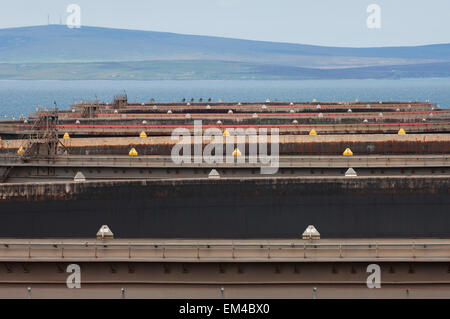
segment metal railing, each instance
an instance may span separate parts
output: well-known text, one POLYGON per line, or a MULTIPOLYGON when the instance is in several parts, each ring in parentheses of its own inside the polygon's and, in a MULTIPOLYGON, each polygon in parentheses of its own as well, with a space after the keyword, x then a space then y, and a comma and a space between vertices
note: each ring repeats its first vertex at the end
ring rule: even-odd
POLYGON ((189 241, 168 243, 156 241, 148 242, 119 242, 99 240, 95 241, 73 241, 69 242, 57 241, 42 242, 22 241, 0 241, 0 261, 15 260, 49 260, 74 259, 91 261, 112 260, 169 261, 216 261, 220 260, 243 261, 360 261, 368 260, 389 261, 404 261, 408 260, 423 261, 450 261, 450 242, 428 242, 424 241, 400 242, 344 242, 322 243, 318 240, 309 241, 276 243, 238 242, 201 242, 189 241))
MULTIPOLYGON (((126 155, 92 156, 61 155, 57 158, 49 160, 45 159, 38 159, 24 163, 15 155, 8 154, 4 156, 0 155, 0 166, 36 166, 69 167, 79 166, 84 167, 181 167, 189 168, 208 167, 236 167, 245 164, 245 167, 260 167, 262 164, 259 157, 245 156, 245 162, 240 162, 236 157, 230 156, 231 161, 227 162, 227 156, 223 158, 224 163, 213 163, 215 158, 200 157, 197 162, 195 156, 191 156, 191 163, 175 163, 171 156, 157 156, 149 155, 145 156, 131 157, 126 155)), ((406 167, 446 167, 450 166, 450 155, 401 155, 375 156, 353 156, 349 157, 337 156, 279 156, 279 167, 292 168, 335 167, 333 168, 364 167, 381 167, 385 168, 406 167)), ((269 154, 268 158, 272 160, 269 154)))

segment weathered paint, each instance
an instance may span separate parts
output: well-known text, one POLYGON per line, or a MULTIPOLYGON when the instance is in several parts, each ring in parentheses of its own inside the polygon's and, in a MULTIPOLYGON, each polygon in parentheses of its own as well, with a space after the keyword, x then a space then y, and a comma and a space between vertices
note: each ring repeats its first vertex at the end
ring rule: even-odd
POLYGON ((324 238, 361 238, 390 237, 403 238, 426 237, 450 237, 450 216, 448 209, 450 202, 450 179, 446 177, 409 177, 347 178, 271 178, 224 179, 216 180, 202 179, 147 181, 108 181, 104 182, 16 184, 0 185, 0 232, 3 237, 93 237, 101 225, 107 224, 113 231, 116 237, 207 238, 289 238, 298 237, 308 225, 315 225, 324 238))

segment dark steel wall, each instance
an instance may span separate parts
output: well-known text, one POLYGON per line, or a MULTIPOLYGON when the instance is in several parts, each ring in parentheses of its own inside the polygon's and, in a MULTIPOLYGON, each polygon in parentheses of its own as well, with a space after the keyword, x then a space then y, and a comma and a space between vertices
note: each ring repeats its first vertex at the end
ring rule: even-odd
POLYGON ((117 237, 229 238, 298 238, 309 224, 315 225, 322 234, 322 238, 427 237, 450 237, 450 199, 448 178, 412 178, 316 179, 241 179, 88 183, 63 183, 40 186, 23 184, 9 187, 9 194, 5 194, 6 185, 0 187, 3 197, 0 201, 0 237, 94 237, 101 225, 108 224, 117 237))

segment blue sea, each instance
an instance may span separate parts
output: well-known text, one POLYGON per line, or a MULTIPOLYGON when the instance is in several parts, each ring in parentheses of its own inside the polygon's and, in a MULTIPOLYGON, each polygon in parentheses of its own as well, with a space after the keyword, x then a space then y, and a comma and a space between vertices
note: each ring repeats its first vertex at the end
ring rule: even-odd
POLYGON ((26 81, 0 80, 0 113, 2 120, 5 115, 9 118, 18 117, 22 114, 27 115, 38 107, 52 107, 55 100, 59 108, 65 108, 77 101, 90 100, 111 101, 115 94, 126 92, 130 101, 144 102, 153 98, 158 102, 195 98, 229 101, 263 101, 267 99, 289 101, 310 101, 314 99, 326 101, 353 100, 387 101, 392 100, 400 101, 428 100, 439 105, 444 108, 450 108, 450 78, 428 78, 416 79, 381 80, 297 80, 287 81, 281 80, 271 81, 253 80, 240 81, 234 80, 162 81, 26 81))

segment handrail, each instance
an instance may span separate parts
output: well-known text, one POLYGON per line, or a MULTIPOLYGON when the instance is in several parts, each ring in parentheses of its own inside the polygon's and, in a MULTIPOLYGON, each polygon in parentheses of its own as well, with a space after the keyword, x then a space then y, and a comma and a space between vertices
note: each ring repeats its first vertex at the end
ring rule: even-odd
POLYGON ((281 157, 273 160, 267 164, 262 162, 260 158, 243 157, 244 161, 240 162, 235 160, 228 162, 225 159, 223 163, 216 163, 213 157, 210 162, 204 159, 198 164, 192 157, 190 163, 174 163, 170 157, 162 157, 154 158, 142 156, 136 158, 125 156, 104 157, 102 156, 95 157, 89 156, 82 158, 67 157, 53 159, 50 161, 45 159, 26 162, 22 162, 17 156, 0 157, 0 167, 4 166, 31 167, 41 166, 48 167, 72 167, 76 166, 85 167, 111 167, 146 168, 170 167, 179 168, 258 168, 262 165, 272 165, 273 161, 277 160, 278 167, 283 168, 346 168, 350 167, 359 168, 376 168, 380 167, 384 168, 437 167, 446 167, 450 166, 450 156, 446 155, 438 156, 435 156, 371 157, 352 156, 351 158, 338 157, 332 156, 320 158, 295 158, 288 160, 281 157))
MULTIPOLYGON (((311 161, 326 162, 335 161, 343 162, 368 160, 369 161, 402 161, 402 160, 410 162, 413 160, 420 161, 424 160, 431 161, 446 161, 450 160, 450 154, 420 155, 417 154, 413 155, 357 155, 350 157, 346 157, 334 155, 326 156, 309 155, 301 156, 279 156, 279 163, 290 163, 299 161, 304 162, 311 161)), ((144 155, 137 157, 132 157, 125 155, 98 155, 94 156, 76 155, 68 155, 50 160, 54 163, 57 162, 86 162, 91 163, 95 161, 123 162, 127 163, 134 162, 153 162, 157 163, 162 162, 172 162, 172 157, 165 155, 144 155)), ((1 155, 0 153, 0 160, 11 164, 15 162, 22 163, 18 156, 9 154, 1 155)), ((40 163, 42 162, 48 165, 48 159, 39 159, 28 162, 28 164, 40 163)), ((257 156, 250 156, 246 155, 245 158, 249 159, 256 158, 260 158, 257 156)), ((195 155, 191 156, 191 160, 194 161, 195 155)), ((208 157, 202 156, 202 159, 208 159, 208 157)), ((225 164, 233 164, 235 162, 227 163, 225 164)), ((216 158, 211 155, 211 159, 216 158)))
POLYGON ((141 243, 139 242, 115 242, 98 240, 90 242, 85 241, 79 242, 64 242, 60 241, 50 242, 34 242, 28 241, 24 242, 2 241, 0 243, 0 247, 9 248, 9 246, 25 246, 29 247, 36 246, 53 246, 54 248, 58 248, 58 246, 71 246, 98 247, 99 245, 109 247, 123 247, 136 246, 153 247, 156 249, 163 247, 191 247, 195 248, 200 247, 204 248, 223 247, 252 247, 256 246, 260 248, 275 247, 302 248, 307 247, 309 248, 314 247, 332 247, 336 248, 355 247, 367 247, 370 249, 377 247, 411 247, 418 248, 418 246, 450 246, 450 242, 422 242, 400 243, 382 243, 378 242, 346 243, 341 242, 331 243, 322 243, 314 241, 311 242, 307 241, 295 243, 238 243, 234 242, 226 243, 214 243, 208 242, 200 243, 196 242, 178 243, 150 242, 141 243))

